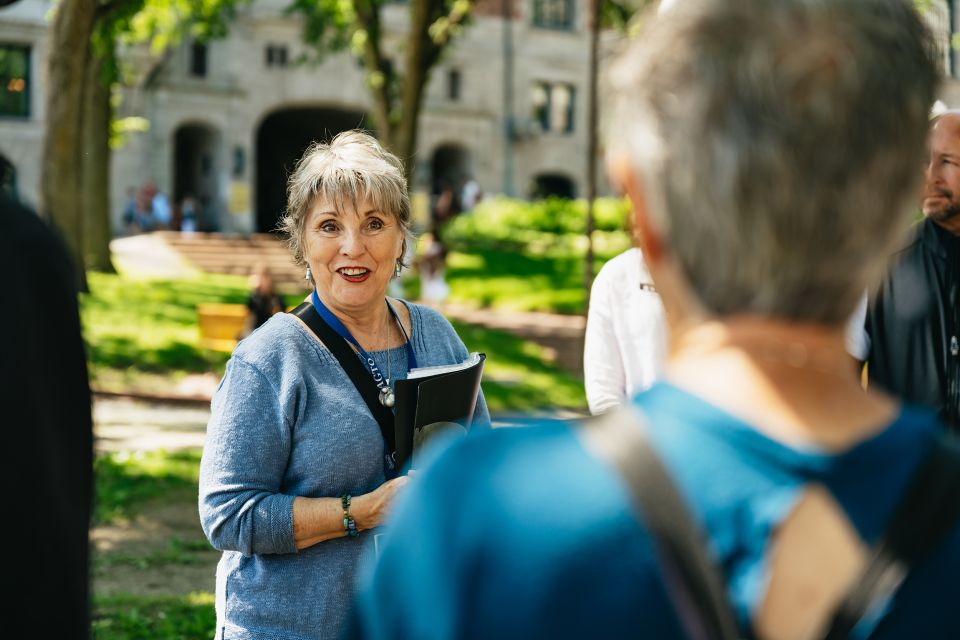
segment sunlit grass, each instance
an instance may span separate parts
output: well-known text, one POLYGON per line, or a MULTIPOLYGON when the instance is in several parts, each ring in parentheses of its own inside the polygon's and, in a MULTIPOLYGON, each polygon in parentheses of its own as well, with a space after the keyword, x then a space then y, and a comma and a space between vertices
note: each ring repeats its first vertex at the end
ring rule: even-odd
MULTIPOLYGON (((243 303, 247 297, 246 279, 233 276, 209 275, 187 280, 136 280, 117 275, 89 274, 91 291, 81 299, 85 338, 94 386, 112 390, 173 388, 186 374, 210 372, 222 376, 229 354, 199 348, 196 305, 202 302, 243 303)), ((492 411, 509 412, 548 407, 575 408, 584 406, 582 386, 574 377, 564 374, 551 364, 545 350, 532 343, 500 331, 460 323, 456 326, 469 349, 488 353, 484 386, 492 411)), ((496 292, 489 304, 531 308, 564 306, 571 310, 582 303, 582 289, 565 285, 573 276, 563 275, 570 265, 551 267, 555 275, 545 275, 542 263, 556 258, 532 258, 505 253, 491 253, 475 256, 453 254, 451 272, 462 276, 457 285, 461 294, 475 300, 496 292), (535 273, 524 279, 523 268, 535 273), (484 272, 493 280, 483 282, 484 272)))
POLYGON ((216 616, 214 608, 214 594, 206 592, 196 592, 180 596, 146 597, 127 595, 94 598, 91 637, 97 640, 125 640, 136 638, 163 640, 208 640, 213 637, 216 624, 216 616))
POLYGON ((94 519, 96 523, 102 524, 130 518, 148 501, 160 499, 174 500, 190 494, 191 500, 195 500, 199 475, 200 450, 185 450, 174 452, 157 451, 105 453, 98 456, 95 461, 95 502, 94 519))

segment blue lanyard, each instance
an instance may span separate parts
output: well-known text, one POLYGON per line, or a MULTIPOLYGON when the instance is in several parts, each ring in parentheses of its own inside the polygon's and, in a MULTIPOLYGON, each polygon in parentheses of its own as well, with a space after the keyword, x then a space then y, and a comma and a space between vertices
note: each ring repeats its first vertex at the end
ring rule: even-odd
MULTIPOLYGON (((345 340, 355 347, 366 364, 379 390, 387 386, 387 382, 373 359, 362 347, 338 318, 323 304, 315 289, 310 297, 313 305, 322 319, 345 340)), ((391 314, 398 324, 406 339, 405 344, 408 360, 408 370, 417 367, 417 361, 410 341, 394 309, 385 298, 385 303, 391 314)))

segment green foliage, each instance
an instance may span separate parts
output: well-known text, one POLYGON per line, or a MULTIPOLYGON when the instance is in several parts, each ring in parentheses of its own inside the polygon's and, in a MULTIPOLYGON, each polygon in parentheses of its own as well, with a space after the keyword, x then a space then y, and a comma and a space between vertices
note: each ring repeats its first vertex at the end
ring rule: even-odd
POLYGON ((187 493, 195 495, 199 476, 200 450, 187 450, 169 453, 164 451, 107 453, 97 456, 94 464, 95 480, 95 498, 94 521, 101 524, 131 518, 146 501, 161 499, 174 499, 187 493))
POLYGON ((94 598, 92 627, 90 636, 96 640, 125 640, 136 638, 159 640, 208 640, 212 637, 216 624, 213 593, 195 592, 184 596, 144 597, 125 595, 94 598))
MULTIPOLYGON (((444 232, 444 238, 455 243, 459 240, 474 242, 481 238, 491 240, 525 244, 537 239, 537 234, 585 234, 586 225, 586 201, 563 199, 553 197, 533 202, 500 197, 484 200, 470 215, 461 215, 454 219, 444 232)), ((625 199, 600 198, 595 201, 594 209, 595 227, 598 231, 622 231, 625 227, 630 205, 625 199)))
MULTIPOLYGON (((357 23, 357 14, 354 0, 293 0, 284 13, 288 15, 300 15, 303 19, 303 41, 310 45, 315 57, 311 59, 317 63, 328 54, 340 51, 353 44, 355 53, 359 53, 359 48, 363 43, 355 40, 354 33, 361 29, 357 23)), ((383 3, 378 0, 371 0, 368 4, 378 12, 383 3)), ((361 37, 366 37, 365 31, 361 37)))
POLYGON ((248 4, 253 0, 128 0, 119 4, 120 9, 114 12, 104 26, 110 30, 112 36, 125 44, 149 43, 153 53, 159 53, 176 46, 185 38, 189 37, 204 41, 223 37, 227 34, 231 20, 236 16, 236 8, 248 4))

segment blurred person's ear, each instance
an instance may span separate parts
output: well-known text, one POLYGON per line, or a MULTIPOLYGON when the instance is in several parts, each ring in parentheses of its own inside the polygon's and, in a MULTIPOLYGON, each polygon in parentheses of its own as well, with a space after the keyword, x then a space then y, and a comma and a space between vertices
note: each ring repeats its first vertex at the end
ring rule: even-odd
POLYGON ((666 312, 669 340, 672 349, 675 337, 681 335, 688 326, 694 326, 708 316, 678 265, 671 257, 669 247, 664 234, 652 218, 646 186, 636 170, 629 153, 610 151, 607 157, 607 171, 612 183, 625 193, 632 205, 631 221, 634 243, 641 251, 648 270, 653 280, 666 312))
POLYGON ((607 161, 607 168, 612 181, 622 193, 626 194, 631 203, 630 224, 631 234, 634 244, 640 248, 648 265, 659 263, 663 258, 666 250, 661 233, 651 221, 646 188, 638 176, 628 152, 611 152, 607 161))

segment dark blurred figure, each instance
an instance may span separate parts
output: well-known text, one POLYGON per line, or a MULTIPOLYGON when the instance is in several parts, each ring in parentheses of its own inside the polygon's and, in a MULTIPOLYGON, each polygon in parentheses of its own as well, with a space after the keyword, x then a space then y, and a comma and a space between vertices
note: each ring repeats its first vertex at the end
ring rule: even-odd
POLYGON ((250 285, 252 290, 247 300, 248 318, 242 337, 248 335, 271 318, 274 314, 285 310, 284 302, 274 288, 272 277, 266 267, 262 265, 258 265, 251 277, 250 285))
POLYGON ((4 430, 3 485, 8 488, 4 506, 9 544, 3 577, 9 588, 5 600, 7 637, 86 638, 89 634, 88 530, 91 510, 93 472, 91 400, 77 304, 74 271, 64 246, 34 213, 0 193, 0 272, 5 275, 4 312, 0 314, 0 332, 5 342, 0 360, 0 393, 4 430))
POLYGON ((916 162, 923 152, 940 64, 930 33, 910 0, 679 0, 660 15, 650 16, 609 71, 607 165, 611 182, 629 196, 636 239, 665 310, 669 348, 664 377, 620 408, 582 426, 559 421, 525 428, 502 428, 460 439, 419 471, 391 514, 373 563, 360 575, 359 634, 369 639, 574 638, 761 638, 768 640, 831 638, 960 638, 960 620, 954 608, 960 592, 959 462, 934 414, 902 404, 873 388, 864 392, 846 349, 845 327, 868 284, 880 280, 889 254, 902 242, 920 181, 916 162), (920 494, 924 517, 903 517, 897 505, 920 494), (931 458, 953 474, 953 483, 930 471, 931 458), (914 490, 915 480, 932 476, 936 481, 914 490))
POLYGON ((871 384, 875 383, 907 401, 935 409, 949 430, 960 431, 960 111, 949 111, 933 120, 922 201, 925 220, 917 225, 910 243, 894 257, 894 265, 869 307, 865 329, 869 337, 868 374, 871 384))

